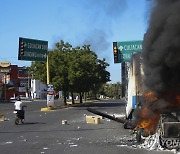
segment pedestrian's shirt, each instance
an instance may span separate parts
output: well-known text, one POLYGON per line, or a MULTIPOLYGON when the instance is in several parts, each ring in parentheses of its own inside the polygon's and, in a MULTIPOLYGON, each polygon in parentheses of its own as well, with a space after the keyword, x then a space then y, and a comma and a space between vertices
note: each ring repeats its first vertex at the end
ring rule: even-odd
POLYGON ((22 102, 21 101, 17 101, 13 104, 15 105, 15 110, 22 110, 22 102))

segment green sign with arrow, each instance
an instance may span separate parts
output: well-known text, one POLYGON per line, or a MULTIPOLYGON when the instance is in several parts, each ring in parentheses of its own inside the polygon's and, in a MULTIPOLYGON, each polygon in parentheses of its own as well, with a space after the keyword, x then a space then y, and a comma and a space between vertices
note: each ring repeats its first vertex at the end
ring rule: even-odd
POLYGON ((48 49, 48 41, 38 40, 26 38, 21 38, 20 36, 19 41, 19 45, 18 60, 36 61, 46 61, 48 49))
POLYGON ((131 59, 131 55, 135 52, 141 52, 142 50, 142 41, 126 41, 124 42, 117 42, 118 54, 118 58, 119 56, 118 61, 119 63, 124 62, 130 61, 131 59))

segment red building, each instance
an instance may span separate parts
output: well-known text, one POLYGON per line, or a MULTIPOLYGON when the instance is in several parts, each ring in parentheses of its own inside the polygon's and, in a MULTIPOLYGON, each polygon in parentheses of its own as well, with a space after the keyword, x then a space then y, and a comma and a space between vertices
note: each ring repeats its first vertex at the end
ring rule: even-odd
POLYGON ((28 68, 26 67, 19 67, 16 65, 11 65, 7 67, 0 67, 1 68, 0 75, 1 78, 0 83, 0 99, 4 99, 7 100, 11 98, 12 97, 19 95, 25 95, 30 86, 30 80, 28 74, 28 68), (2 68, 5 69, 3 68, 9 69, 6 71, 2 70, 2 68))

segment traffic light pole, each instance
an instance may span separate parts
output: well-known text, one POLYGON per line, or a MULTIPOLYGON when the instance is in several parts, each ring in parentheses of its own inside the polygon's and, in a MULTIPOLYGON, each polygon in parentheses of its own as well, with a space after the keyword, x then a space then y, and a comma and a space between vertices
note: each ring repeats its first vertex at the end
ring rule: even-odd
POLYGON ((47 55, 47 84, 50 84, 50 78, 49 67, 49 63, 48 52, 47 55))

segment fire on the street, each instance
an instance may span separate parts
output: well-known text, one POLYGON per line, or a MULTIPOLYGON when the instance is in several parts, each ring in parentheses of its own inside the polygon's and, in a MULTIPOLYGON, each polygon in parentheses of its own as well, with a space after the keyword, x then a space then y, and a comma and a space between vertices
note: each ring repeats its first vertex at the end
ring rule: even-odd
POLYGON ((178 95, 174 92, 170 92, 166 94, 161 95, 161 96, 156 94, 155 92, 151 91, 150 91, 144 94, 145 101, 144 99, 144 106, 141 108, 140 113, 140 118, 138 121, 135 129, 143 128, 145 130, 146 134, 147 135, 154 134, 156 130, 160 117, 160 115, 163 111, 167 109, 180 108, 180 95, 178 95), (166 106, 161 108, 159 108, 159 103, 158 101, 163 98, 168 102, 166 106))
POLYGON ((152 110, 150 110, 150 106, 152 106, 158 99, 153 91, 148 91, 150 92, 145 93, 144 97, 145 99, 145 103, 146 105, 142 107, 142 109, 140 111, 140 121, 138 121, 136 129, 140 128, 144 128, 144 129, 147 135, 148 134, 154 134, 155 132, 156 127, 159 120, 160 114, 160 112, 156 110, 156 112, 152 110))

